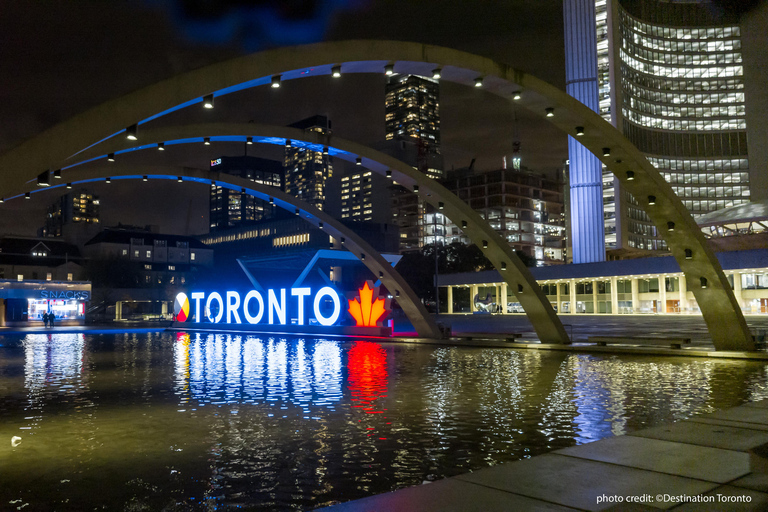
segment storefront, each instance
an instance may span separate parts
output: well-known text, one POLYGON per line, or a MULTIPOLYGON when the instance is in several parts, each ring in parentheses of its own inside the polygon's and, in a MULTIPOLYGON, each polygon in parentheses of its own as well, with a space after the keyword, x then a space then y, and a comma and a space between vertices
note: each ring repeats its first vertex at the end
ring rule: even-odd
POLYGON ((55 319, 55 325, 84 325, 86 307, 91 297, 91 282, 64 282, 31 280, 19 281, 0 281, 0 326, 36 326, 44 324, 43 314, 52 314, 55 319))

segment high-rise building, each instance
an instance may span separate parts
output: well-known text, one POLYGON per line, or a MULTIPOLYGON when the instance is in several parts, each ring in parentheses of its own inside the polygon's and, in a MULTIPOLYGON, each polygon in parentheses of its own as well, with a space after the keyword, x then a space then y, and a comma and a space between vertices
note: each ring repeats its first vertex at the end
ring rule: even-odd
MULTIPOLYGON (((564 9, 566 29, 574 34, 575 47, 566 51, 579 63, 595 62, 594 74, 583 77, 597 84, 597 97, 589 96, 597 108, 586 102, 614 125, 648 157, 694 216, 748 202, 765 184, 764 156, 768 135, 754 123, 747 127, 750 104, 765 103, 766 93, 756 86, 755 74, 746 65, 744 55, 760 55, 753 25, 744 33, 745 18, 717 16, 709 2, 660 0, 566 0, 564 9), (760 155, 760 165, 749 161, 752 148, 760 155), (583 22, 585 17, 594 21, 592 25, 583 22)), ((595 209, 596 197, 586 212, 571 198, 572 243, 596 237, 597 228, 578 232, 577 226, 582 217, 590 216, 590 227, 596 219, 603 223, 607 250, 665 250, 665 244, 641 207, 610 173, 602 170, 604 210, 595 209)), ((583 166, 587 156, 569 146, 572 190, 575 182, 574 167, 583 166)))
MULTIPOLYGON (((331 157, 324 155, 322 151, 313 151, 301 146, 297 146, 295 142, 289 142, 286 146, 284 165, 285 179, 285 191, 290 194, 322 210, 326 203, 327 183, 333 174, 331 157)), ((325 134, 331 132, 331 123, 326 116, 317 115, 288 125, 293 128, 325 134)))
MULTIPOLYGON (((385 126, 386 140, 379 150, 396 158, 434 179, 443 178, 443 166, 440 144, 439 81, 418 76, 397 74, 389 77, 385 90, 385 126)), ((393 185, 391 189, 391 221, 400 227, 401 252, 419 250, 425 245, 436 243, 444 243, 444 239, 427 233, 425 221, 431 208, 416 195, 398 185, 393 185)), ((444 222, 440 229, 444 231, 444 222)))
MULTIPOLYGON (((214 232, 252 224, 265 218, 271 218, 274 214, 274 206, 263 200, 222 187, 213 185, 210 190, 209 209, 210 232, 214 232)), ((283 170, 280 162, 255 157, 245 156, 231 157, 224 156, 210 161, 210 171, 223 173, 247 179, 256 183, 271 186, 282 189, 283 170)))
POLYGON ((386 192, 391 184, 386 178, 369 170, 364 170, 341 177, 341 219, 346 220, 381 223, 385 224, 391 221, 390 216, 390 206, 389 197, 386 192))
POLYGON ((82 242, 94 235, 100 228, 100 198, 85 188, 62 195, 59 199, 49 206, 46 212, 45 225, 38 231, 41 237, 59 237, 76 244, 82 242))
MULTIPOLYGON (((449 173, 442 183, 479 214, 505 239, 514 250, 523 252, 536 261, 537 266, 563 263, 565 259, 565 219, 562 182, 557 179, 525 170, 504 169, 482 172, 472 172, 468 168, 449 173)), ((444 224, 444 216, 438 212, 427 214, 424 219, 424 226, 430 244, 436 238, 439 242, 451 243, 458 242, 468 244, 469 240, 461 232, 460 228, 449 221, 444 224)))

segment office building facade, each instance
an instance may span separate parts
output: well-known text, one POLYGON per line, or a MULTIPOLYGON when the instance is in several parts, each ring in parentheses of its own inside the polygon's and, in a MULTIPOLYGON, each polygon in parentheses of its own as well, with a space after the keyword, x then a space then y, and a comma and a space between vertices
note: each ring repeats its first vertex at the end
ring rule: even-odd
MULTIPOLYGON (((744 52, 754 54, 755 38, 743 33, 743 20, 726 16, 717 17, 708 3, 695 1, 640 0, 633 2, 614 0, 565 0, 566 30, 595 40, 594 45, 585 43, 569 54, 582 61, 593 61, 597 95, 591 94, 592 107, 613 124, 642 151, 663 176, 694 216, 748 202, 764 179, 759 169, 750 164, 748 144, 763 153, 768 136, 756 126, 747 127, 750 98, 757 101, 764 92, 747 95, 750 75, 744 64, 744 52), (577 25, 577 19, 583 20, 589 10, 595 26, 577 25)), ((577 225, 586 214, 603 221, 607 250, 664 250, 665 243, 637 202, 605 168, 602 175, 604 209, 590 208, 590 213, 581 212, 571 199, 571 223, 577 225)), ((584 154, 571 148, 570 159, 572 191, 574 186, 574 168, 583 164, 584 154)), ((575 225, 572 230, 573 242, 595 235, 597 228, 580 233, 575 225)))
MULTIPOLYGON (((220 186, 212 185, 210 189, 209 210, 210 231, 214 232, 252 224, 263 219, 272 217, 274 213, 274 206, 267 201, 220 186)), ((210 168, 212 172, 219 172, 247 179, 259 184, 272 186, 278 189, 283 190, 283 168, 279 162, 248 156, 231 157, 223 156, 210 161, 210 168)))
POLYGON ((87 189, 80 189, 76 191, 73 190, 62 196, 47 208, 44 225, 39 231, 40 237, 50 237, 61 238, 71 243, 80 244, 97 233, 100 228, 100 198, 87 189))
MULTIPOLYGON (((322 210, 326 204, 327 189, 328 181, 333 175, 332 158, 321 151, 313 151, 289 141, 286 144, 284 164, 285 184, 285 191, 290 194, 322 210)), ((293 128, 327 134, 331 132, 331 121, 325 116, 317 115, 288 125, 293 128)))

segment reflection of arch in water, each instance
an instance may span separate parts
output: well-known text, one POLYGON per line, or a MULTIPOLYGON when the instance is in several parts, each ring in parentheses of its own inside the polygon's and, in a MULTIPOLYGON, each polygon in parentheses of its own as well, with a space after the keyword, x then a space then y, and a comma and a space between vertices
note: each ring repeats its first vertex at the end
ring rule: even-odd
POLYGON ((403 277, 396 271, 386 259, 360 236, 333 217, 309 204, 276 188, 252 182, 246 179, 225 174, 213 173, 186 168, 155 167, 143 166, 137 168, 121 166, 117 167, 84 168, 74 172, 67 178, 71 184, 103 181, 105 176, 109 176, 110 180, 127 179, 144 179, 185 180, 209 185, 213 183, 272 202, 277 207, 294 212, 307 222, 322 229, 339 242, 338 248, 345 248, 357 257, 384 285, 390 292, 397 297, 398 303, 421 337, 440 338, 439 330, 434 320, 403 277), (143 174, 135 174, 138 170, 143 174))
MULTIPOLYGON (((754 349, 754 344, 740 308, 719 263, 696 223, 664 179, 631 142, 597 114, 562 91, 532 76, 486 58, 446 48, 406 42, 364 40, 326 43, 266 51, 188 72, 103 104, 52 128, 0 156, 0 169, 7 169, 0 187, 0 197, 20 192, 42 169, 62 167, 67 158, 122 132, 128 127, 145 123, 181 108, 200 103, 204 96, 217 97, 248 88, 298 78, 331 74, 337 65, 342 73, 380 73, 386 68, 392 72, 429 76, 438 71, 442 79, 484 88, 538 114, 569 134, 582 134, 578 140, 615 174, 624 188, 637 199, 661 233, 688 281, 688 289, 693 292, 717 348, 736 350, 754 349)), ((519 259, 508 255, 495 237, 490 237, 484 252, 503 275, 502 261, 518 266, 519 259)), ((541 340, 567 342, 567 337, 550 306, 544 318, 532 320, 552 329, 553 336, 540 336, 541 340)), ((540 302, 545 299, 536 285, 529 291, 520 283, 517 288, 535 295, 540 302)))

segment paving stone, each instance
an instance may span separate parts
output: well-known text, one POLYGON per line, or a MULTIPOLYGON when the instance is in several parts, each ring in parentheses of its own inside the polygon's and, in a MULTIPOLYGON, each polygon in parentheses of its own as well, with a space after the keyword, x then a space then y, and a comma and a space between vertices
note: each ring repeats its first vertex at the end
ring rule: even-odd
POLYGON ((412 487, 328 507, 319 510, 338 512, 450 512, 477 512, 540 511, 573 511, 574 509, 490 488, 451 478, 423 485, 412 487))
POLYGON ((736 487, 730 486, 722 486, 712 491, 705 493, 704 496, 711 497, 714 501, 703 503, 687 503, 674 508, 674 512, 696 512, 709 511, 726 512, 730 511, 747 512, 751 511, 762 512, 768 510, 768 494, 736 487), (726 501, 731 497, 741 500, 746 500, 736 502, 726 501))
POLYGON ((728 426, 759 431, 768 431, 768 424, 750 423, 746 422, 709 418, 701 416, 697 416, 684 421, 691 422, 706 424, 728 426))
MULTIPOLYGON (((671 475, 663 475, 650 471, 555 454, 547 454, 530 459, 497 466, 454 477, 457 479, 560 504, 566 506, 593 511, 609 509, 617 504, 608 502, 598 503, 598 497, 655 495, 662 493, 696 495, 716 488, 718 484, 671 475)), ((668 508, 675 504, 668 504, 660 508, 668 508)), ((703 448, 694 447, 697 451, 703 448)))
POLYGON ((731 485, 768 493, 768 474, 764 473, 754 472, 729 483, 731 485))
POLYGON ((717 419, 764 424, 768 424, 768 408, 763 407, 745 406, 741 406, 720 411, 703 416, 706 418, 717 419))
POLYGON ((619 436, 579 446, 559 450, 554 453, 648 470, 714 482, 724 483, 750 473, 749 455, 746 453, 661 440, 644 438, 635 436, 619 436))
POLYGON ((768 400, 759 400, 761 401, 750 402, 744 403, 743 406, 755 407, 764 408, 768 408, 768 400))
POLYGON ((657 439, 732 450, 744 451, 763 444, 768 443, 768 431, 763 431, 727 426, 686 421, 661 426, 630 433, 628 435, 633 436, 657 439))

